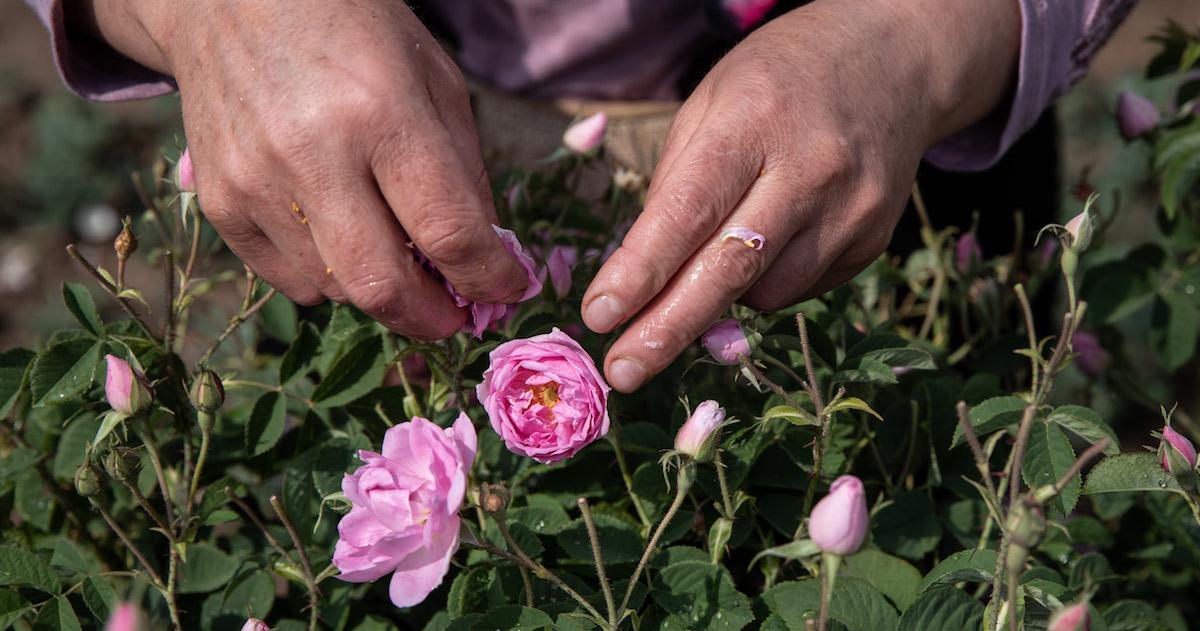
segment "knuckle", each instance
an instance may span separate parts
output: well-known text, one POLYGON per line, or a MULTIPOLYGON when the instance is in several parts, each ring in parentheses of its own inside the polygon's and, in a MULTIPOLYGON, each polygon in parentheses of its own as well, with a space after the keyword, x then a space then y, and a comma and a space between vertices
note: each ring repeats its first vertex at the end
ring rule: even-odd
POLYGON ((342 289, 347 299, 364 312, 373 316, 386 316, 390 319, 396 319, 402 306, 400 301, 401 293, 398 289, 401 285, 393 280, 367 272, 360 274, 342 282, 342 289))
POLYGON ((671 190, 664 193, 665 199, 657 215, 665 234, 677 234, 677 239, 685 243, 692 241, 702 235, 707 235, 721 217, 721 200, 711 187, 700 183, 697 179, 689 177, 671 190))
POLYGON ((714 263, 714 275, 713 282, 717 289, 725 296, 738 296, 759 277, 763 271, 766 259, 761 252, 731 244, 727 247, 722 247, 714 263))
POLYGON ((416 229, 417 242, 422 251, 434 261, 444 264, 453 264, 467 260, 475 253, 476 245, 468 224, 461 217, 458 209, 449 210, 435 206, 427 206, 422 212, 424 218, 416 229))

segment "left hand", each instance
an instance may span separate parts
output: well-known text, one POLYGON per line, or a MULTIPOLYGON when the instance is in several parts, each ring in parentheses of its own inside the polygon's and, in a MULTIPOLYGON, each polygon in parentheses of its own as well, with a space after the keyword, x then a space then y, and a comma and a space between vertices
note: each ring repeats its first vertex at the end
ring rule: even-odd
POLYGON ((700 84, 674 119, 641 216, 590 285, 583 299, 585 324, 604 333, 630 320, 629 327, 609 351, 604 366, 609 383, 619 391, 632 392, 664 368, 738 299, 758 309, 777 309, 821 293, 855 276, 884 250, 908 198, 920 158, 934 143, 984 117, 1009 95, 1017 61, 1020 21, 1016 0, 911 0, 816 1, 765 24, 727 55, 700 84), (720 241, 721 232, 733 227, 748 228, 766 237, 764 248, 755 251, 737 240, 720 241))

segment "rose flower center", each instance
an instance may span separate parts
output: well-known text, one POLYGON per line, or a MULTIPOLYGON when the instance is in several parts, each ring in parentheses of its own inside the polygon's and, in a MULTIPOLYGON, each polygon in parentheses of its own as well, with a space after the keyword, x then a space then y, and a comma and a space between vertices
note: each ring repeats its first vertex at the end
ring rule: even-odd
POLYGON ((533 401, 548 409, 552 409, 556 405, 559 400, 558 392, 560 384, 552 381, 544 384, 536 385, 531 387, 530 391, 533 401))

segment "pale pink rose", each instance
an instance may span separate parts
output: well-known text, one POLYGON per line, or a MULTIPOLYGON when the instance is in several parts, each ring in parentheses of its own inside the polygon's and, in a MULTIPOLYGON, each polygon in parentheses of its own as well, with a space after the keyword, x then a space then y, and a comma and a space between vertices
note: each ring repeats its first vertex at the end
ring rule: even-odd
POLYGON ((1159 448, 1160 462, 1163 470, 1173 475, 1180 475, 1195 468, 1197 463, 1197 451, 1190 441, 1167 424, 1162 431, 1162 440, 1159 448))
POLYGON ((599 148, 603 141, 608 122, 607 115, 603 112, 598 112, 574 123, 567 128, 562 139, 564 145, 574 153, 583 154, 592 152, 599 148))
POLYGON ((1132 140, 1147 134, 1154 130, 1158 125, 1161 118, 1160 113, 1154 103, 1145 97, 1132 91, 1123 91, 1118 96, 1116 108, 1116 113, 1120 132, 1125 139, 1132 140))
POLYGON ((717 430, 723 425, 726 417, 726 412, 716 401, 706 400, 698 405, 676 435, 674 445, 675 449, 690 456, 695 459, 704 461, 710 457, 715 442, 712 438, 717 430))
POLYGON ((179 188, 184 191, 191 192, 195 192, 194 166, 189 151, 186 147, 177 164, 177 180, 179 188))
POLYGON ((509 450, 547 464, 571 457, 589 443, 605 435, 609 427, 607 404, 609 388, 592 359, 575 340, 556 328, 551 333, 503 343, 490 352, 490 364, 476 390, 479 399, 490 417, 491 426, 502 439, 509 450))
POLYGON ((270 631, 270 627, 264 621, 254 618, 249 618, 244 624, 240 631, 270 631))
POLYGON ((843 556, 852 554, 860 548, 865 538, 869 524, 869 516, 862 483, 856 476, 844 475, 836 479, 831 486, 829 494, 820 500, 813 509, 809 521, 808 532, 811 539, 822 551, 843 556))
POLYGON ((1090 614, 1087 602, 1080 602, 1062 607, 1053 613, 1047 627, 1047 631, 1090 631, 1090 614))
POLYGON ((128 416, 132 416, 145 410, 152 403, 153 396, 148 387, 145 378, 124 359, 109 354, 105 356, 106 362, 105 396, 110 406, 114 411, 128 416))
POLYGON ((578 261, 578 251, 575 247, 561 246, 554 246, 551 251, 546 264, 550 279, 556 295, 560 299, 566 296, 572 284, 572 272, 578 261))
POLYGON ((370 582, 392 572, 389 597, 397 607, 411 607, 423 601, 442 581, 459 544, 460 510, 468 483, 468 476, 476 451, 476 432, 469 418, 461 413, 452 428, 444 429, 419 416, 386 430, 381 452, 359 451, 364 465, 343 479, 342 488, 353 508, 338 524, 339 539, 334 547, 333 562, 340 572, 339 578, 349 582, 370 582))
POLYGON ((104 627, 104 631, 143 631, 146 627, 141 612, 135 604, 128 602, 122 602, 113 609, 104 627))
POLYGON ((723 319, 712 325, 701 337, 701 342, 714 360, 720 364, 729 365, 739 364, 742 356, 749 356, 751 352, 751 345, 737 320, 729 319, 723 319))
POLYGON ((1075 362, 1083 373, 1094 378, 1102 375, 1111 362, 1111 356, 1102 346, 1098 338, 1093 332, 1086 330, 1079 330, 1074 333, 1071 342, 1075 355, 1075 362))
POLYGON ((960 274, 965 275, 969 273, 975 265, 982 261, 983 256, 981 248, 974 232, 968 232, 960 237, 955 244, 955 268, 960 274))
POLYGON ((722 0, 722 5, 727 14, 731 16, 739 30, 746 31, 760 23, 777 2, 777 0, 722 0))

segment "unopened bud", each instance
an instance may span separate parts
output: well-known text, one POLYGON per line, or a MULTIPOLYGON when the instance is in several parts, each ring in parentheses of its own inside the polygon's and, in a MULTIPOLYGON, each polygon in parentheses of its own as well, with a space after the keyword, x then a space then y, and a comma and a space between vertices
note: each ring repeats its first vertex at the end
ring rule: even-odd
POLYGON ((725 424, 726 412, 716 401, 710 400, 700 403, 677 433, 674 444, 676 450, 702 462, 706 462, 712 459, 721 427, 725 424))
POLYGON ((1042 506, 1035 501, 1029 500, 1021 500, 1012 506, 1007 522, 1007 529, 1012 547, 1020 547, 1027 551, 1036 547, 1041 541, 1046 529, 1046 519, 1042 506))
POLYGON ((113 244, 118 260, 123 261, 129 258, 138 249, 138 241, 131 228, 131 222, 128 216, 123 219, 123 227, 115 239, 113 244))
POLYGON ((1183 475, 1195 469, 1198 461, 1197 452, 1193 444, 1185 437, 1167 424, 1162 431, 1162 437, 1158 451, 1161 465, 1164 471, 1176 476, 1183 475))
POLYGON ((1084 601, 1067 605, 1055 611, 1051 617, 1047 627, 1047 631, 1088 631, 1090 627, 1090 615, 1088 602, 1084 601))
POLYGON ((101 483, 97 472, 92 468, 90 464, 85 462, 78 467, 75 473, 74 479, 74 483, 77 493, 84 497, 93 497, 101 491, 101 483))
POLYGON ((508 489, 503 485, 493 485, 484 483, 481 487, 481 505, 487 513, 496 515, 504 513, 508 504, 510 497, 508 489))
POLYGON ((1161 119, 1161 115, 1154 103, 1145 97, 1132 91, 1125 91, 1119 94, 1116 107, 1117 120, 1122 136, 1129 141, 1150 133, 1157 127, 1161 119))
POLYGON ((135 450, 127 447, 117 447, 109 451, 104 461, 105 470, 110 477, 119 481, 131 480, 136 474, 140 466, 140 458, 135 450))
POLYGON ((213 370, 204 369, 199 372, 192 385, 190 392, 190 397, 193 404, 200 412, 211 415, 221 408, 224 402, 225 395, 221 379, 213 370))

